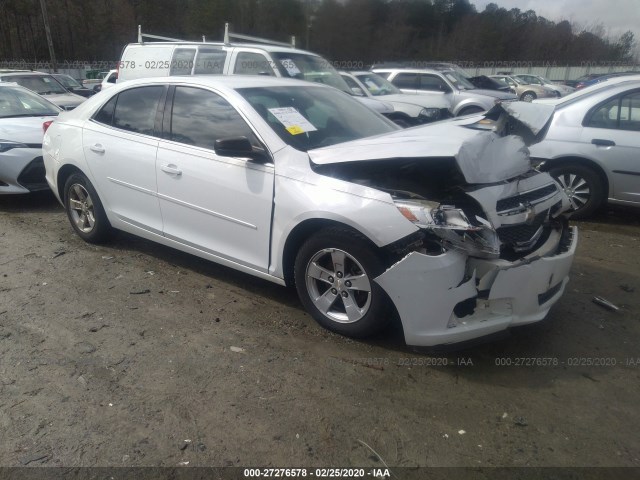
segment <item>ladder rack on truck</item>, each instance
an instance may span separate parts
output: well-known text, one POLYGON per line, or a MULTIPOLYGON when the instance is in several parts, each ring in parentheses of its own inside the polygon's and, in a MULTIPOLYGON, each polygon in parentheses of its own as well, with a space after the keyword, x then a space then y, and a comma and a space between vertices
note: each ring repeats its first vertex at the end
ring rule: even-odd
MULTIPOLYGON (((230 44, 232 39, 236 39, 259 43, 295 48, 296 39, 295 36, 291 36, 291 42, 289 43, 275 41, 268 39, 230 32, 229 27, 229 23, 225 23, 224 44, 230 44)), ((173 42, 185 42, 185 40, 162 36, 142 33, 141 25, 138 25, 138 43, 144 43, 144 38, 149 38, 149 39, 173 42)), ((206 43, 206 38, 203 34, 201 42, 206 43)))

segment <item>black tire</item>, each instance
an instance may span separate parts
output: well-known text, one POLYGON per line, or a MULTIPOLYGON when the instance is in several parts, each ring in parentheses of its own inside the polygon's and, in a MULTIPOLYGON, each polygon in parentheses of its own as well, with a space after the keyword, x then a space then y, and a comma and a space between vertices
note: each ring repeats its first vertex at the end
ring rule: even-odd
POLYGON ((475 106, 470 106, 472 107, 467 107, 462 109, 459 113, 458 116, 462 116, 480 113, 485 111, 483 108, 475 106))
POLYGON ((523 101, 527 102, 531 102, 537 98, 537 96, 534 92, 530 91, 526 91, 521 95, 520 100, 523 101))
POLYGON ((65 183, 64 190, 64 203, 66 212, 72 226, 76 233, 84 240, 89 243, 101 243, 109 239, 113 231, 97 193, 88 178, 83 174, 79 172, 71 175, 65 183))
POLYGON ((350 229, 339 227, 332 227, 317 232, 305 242, 297 253, 294 269, 295 285, 301 301, 306 309, 318 323, 327 329, 346 336, 358 338, 369 336, 382 330, 390 321, 390 303, 385 291, 372 280, 385 271, 385 265, 372 246, 362 235, 350 229), (334 260, 342 258, 343 270, 334 260), (313 271, 319 274, 316 278, 309 272, 313 271), (327 309, 322 310, 318 307, 327 305, 327 309))
POLYGON ((560 184, 569 197, 572 208, 571 218, 580 219, 586 218, 592 214, 602 205, 605 200, 605 188, 599 175, 591 168, 577 164, 569 163, 551 168, 549 172, 560 184))

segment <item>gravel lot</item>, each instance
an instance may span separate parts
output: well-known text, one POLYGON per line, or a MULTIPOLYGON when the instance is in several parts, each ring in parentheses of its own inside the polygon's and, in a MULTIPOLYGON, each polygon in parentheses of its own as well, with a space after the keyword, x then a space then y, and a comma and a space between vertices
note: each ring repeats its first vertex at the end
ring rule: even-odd
POLYGON ((545 322, 514 331, 509 337, 460 351, 416 353, 405 347, 397 327, 370 341, 352 341, 321 329, 302 309, 295 292, 122 233, 108 246, 90 246, 74 235, 64 213, 51 194, 0 198, 0 466, 175 466, 187 461, 189 466, 373 467, 458 466, 640 466, 640 347, 640 213, 614 209, 589 222, 580 222, 580 245, 567 292, 545 322), (613 313, 591 301, 598 294, 622 308, 613 313))

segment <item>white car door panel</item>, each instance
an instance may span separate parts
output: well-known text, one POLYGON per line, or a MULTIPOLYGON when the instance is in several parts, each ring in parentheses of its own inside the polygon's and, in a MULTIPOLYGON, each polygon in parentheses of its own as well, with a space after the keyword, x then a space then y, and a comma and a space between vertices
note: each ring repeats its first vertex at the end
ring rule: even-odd
POLYGON ((168 237, 204 250, 266 271, 268 260, 274 174, 272 165, 260 165, 244 159, 222 158, 205 149, 161 141, 157 160, 158 170, 158 193, 164 224, 164 234, 168 237))
POLYGON ((256 145, 257 139, 245 121, 227 101, 215 93, 202 89, 177 86, 172 104, 170 121, 165 120, 167 139, 160 141, 156 165, 159 197, 165 236, 208 252, 266 272, 269 260, 269 244, 273 203, 274 169, 271 163, 262 164, 247 159, 218 156, 214 150, 215 140, 222 138, 245 136, 256 145))
POLYGON ((159 204, 156 194, 157 190, 155 165, 158 146, 158 139, 153 136, 153 128, 158 103, 165 87, 153 87, 145 89, 137 88, 125 91, 104 106, 93 119, 86 122, 83 129, 83 148, 85 157, 97 189, 112 213, 124 221, 160 234, 162 227, 159 204), (116 114, 113 111, 117 101, 116 114))

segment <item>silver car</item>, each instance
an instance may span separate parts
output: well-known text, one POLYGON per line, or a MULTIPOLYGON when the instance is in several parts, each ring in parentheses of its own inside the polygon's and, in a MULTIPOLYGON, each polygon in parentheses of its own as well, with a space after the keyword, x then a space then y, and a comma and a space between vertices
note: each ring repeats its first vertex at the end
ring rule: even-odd
POLYGON ((519 98, 514 94, 491 90, 477 89, 468 79, 463 72, 456 68, 434 69, 382 68, 371 69, 388 80, 405 93, 409 93, 442 98, 449 102, 451 111, 454 116, 459 116, 482 112, 490 109, 496 104, 501 102, 517 100, 519 98))
POLYGON ((375 73, 368 71, 353 71, 349 72, 339 72, 356 96, 376 100, 383 100, 393 106, 394 112, 386 116, 401 126, 410 126, 428 123, 452 117, 449 107, 449 102, 444 98, 407 94, 403 92, 386 79, 375 73))
POLYGON ((4 73, 0 74, 0 82, 14 82, 42 96, 64 110, 71 110, 81 104, 85 99, 84 97, 71 93, 64 88, 52 75, 38 72, 12 72, 10 73, 4 73))
POLYGON ((46 182, 42 154, 43 123, 54 119, 61 112, 59 108, 36 94, 14 83, 0 83, 0 194, 13 194, 26 193, 49 188, 46 182))
POLYGON ((544 86, 552 89, 556 92, 558 97, 562 97, 567 95, 575 91, 576 89, 567 85, 564 85, 552 82, 552 81, 544 77, 538 75, 528 74, 518 74, 513 76, 529 84, 534 85, 544 86))
POLYGON ((512 88, 522 101, 531 102, 538 98, 556 98, 560 96, 555 90, 542 85, 530 84, 515 76, 507 75, 501 74, 503 75, 491 75, 490 78, 496 79, 504 82, 512 88))
POLYGON ((640 206, 640 96, 640 80, 611 84, 576 96, 572 95, 555 105, 556 112, 544 141, 531 147, 531 156, 541 161, 541 168, 547 171, 558 180, 571 200, 574 218, 585 218, 606 202, 613 204, 640 206))

